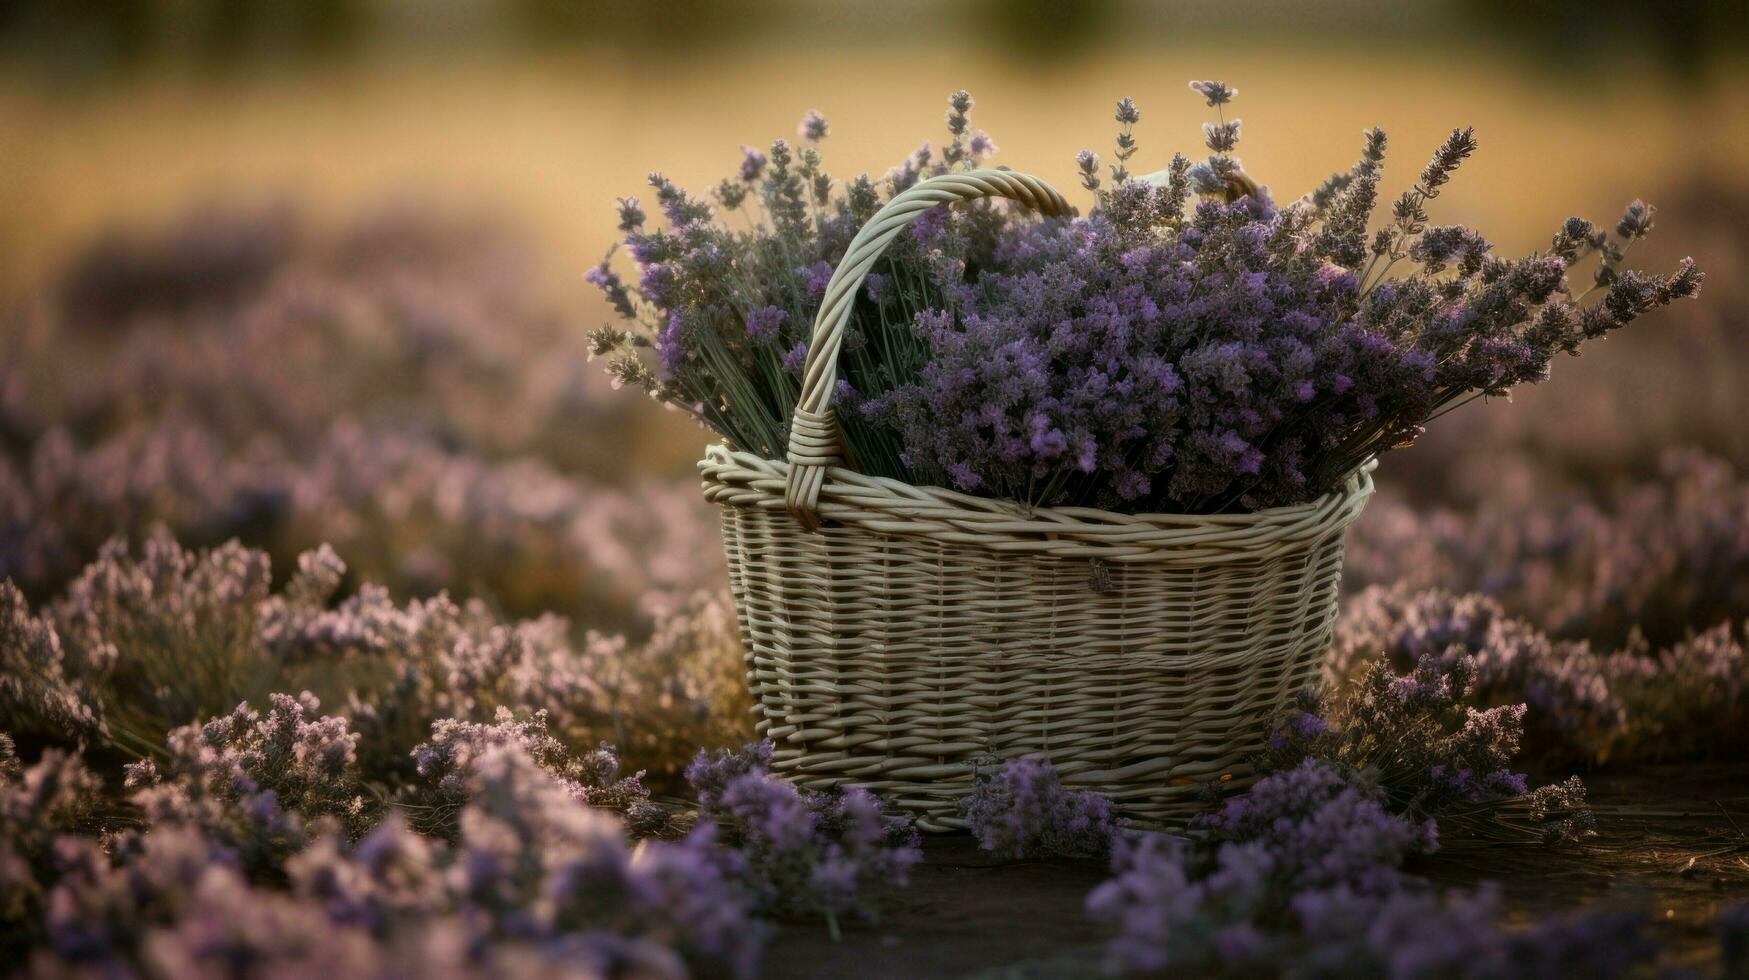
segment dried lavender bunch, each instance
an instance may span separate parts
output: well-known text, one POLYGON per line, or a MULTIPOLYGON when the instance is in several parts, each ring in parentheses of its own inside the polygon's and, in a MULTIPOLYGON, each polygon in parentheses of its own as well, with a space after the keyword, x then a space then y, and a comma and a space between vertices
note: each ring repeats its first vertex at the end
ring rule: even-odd
POLYGON ((1749 636, 1749 621, 1738 625, 1722 624, 1655 653, 1637 636, 1622 650, 1603 658, 1601 667, 1611 692, 1623 704, 1624 728, 1612 748, 1612 756, 1654 760, 1705 757, 1740 758, 1749 750, 1749 655, 1745 651, 1745 638, 1749 636))
POLYGON ((167 537, 153 536, 135 557, 123 540, 110 541, 44 617, 58 633, 66 651, 64 662, 92 692, 110 742, 139 758, 162 757, 170 730, 229 712, 241 702, 265 701, 274 688, 277 660, 255 634, 257 611, 270 596, 271 570, 267 555, 232 543, 205 552, 187 552, 167 537))
POLYGON ((22 593, 10 580, 0 581, 0 728, 19 734, 28 733, 80 738, 103 735, 104 726, 92 692, 79 680, 70 677, 60 639, 52 625, 33 615, 22 593))
POLYGON ((708 832, 679 843, 649 842, 636 857, 628 853, 617 820, 579 803, 569 790, 515 746, 499 746, 482 755, 475 766, 469 804, 460 817, 459 896, 492 937, 515 938, 532 930, 537 937, 603 931, 650 938, 682 951, 702 967, 716 966, 742 976, 752 973, 764 931, 747 921, 748 905, 729 875, 736 866, 713 847, 708 832))
MULTIPOLYGON (((1361 161, 1309 197, 1279 209, 1232 158, 1240 126, 1223 115, 1204 132, 1211 156, 1193 168, 1177 163, 1150 182, 1117 181, 1088 219, 1010 230, 990 266, 952 308, 926 309, 916 320, 929 354, 918 379, 859 404, 866 422, 899 430, 911 479, 1034 504, 1075 504, 1135 511, 1224 512, 1303 502, 1330 490, 1365 460, 1413 441, 1426 422, 1470 398, 1505 394, 1514 385, 1543 380, 1553 357, 1698 290, 1702 276, 1689 261, 1664 278, 1617 270, 1626 245, 1649 230, 1650 210, 1636 201, 1617 228, 1621 246, 1589 224, 1569 222, 1548 251, 1512 261, 1492 257, 1488 243, 1464 228, 1429 226, 1425 207, 1475 147, 1473 133, 1456 130, 1393 208, 1393 222, 1368 239, 1387 144, 1383 132, 1369 131, 1361 161), (1608 271, 1598 281, 1607 294, 1590 306, 1568 284, 1568 269, 1593 253, 1608 271), (1209 197, 1185 212, 1186 183, 1209 197), (1391 270, 1406 259, 1419 269, 1393 278, 1391 270)), ((1217 81, 1193 85, 1214 108, 1226 105, 1233 91, 1217 81)), ((1097 188, 1097 157, 1084 151, 1078 162, 1086 184, 1097 188)))
MULTIPOLYGON (((653 173, 649 182, 668 228, 651 229, 637 199, 621 200, 619 230, 640 274, 635 285, 624 281, 609 258, 585 277, 601 290, 623 323, 593 332, 594 354, 608 358, 608 371, 618 385, 632 385, 696 417, 735 447, 777 458, 787 450, 788 421, 796 402, 813 319, 834 266, 854 234, 883 202, 926 176, 975 167, 997 149, 986 133, 970 128, 971 95, 962 91, 948 98, 949 142, 937 156, 927 144, 878 180, 865 175, 837 183, 823 170, 818 145, 830 132, 824 118, 813 112, 799 126, 801 147, 777 139, 766 153, 744 147, 738 177, 722 181, 713 193, 717 206, 746 215, 745 231, 717 222, 717 208, 653 173)), ((957 289, 987 263, 995 239, 1010 223, 1008 207, 989 202, 930 213, 894 244, 867 280, 866 301, 858 304, 839 361, 840 399, 849 405, 915 377, 925 352, 911 323, 920 310, 951 306, 957 289)), ((867 473, 902 476, 897 435, 844 412, 841 418, 855 463, 867 473)))
POLYGON ((1433 850, 1438 840, 1431 823, 1418 826, 1388 813, 1376 791, 1355 783, 1322 762, 1308 760, 1295 769, 1270 775, 1214 813, 1199 818, 1188 841, 1153 834, 1117 840, 1113 856, 1114 877, 1089 894, 1086 905, 1092 917, 1115 924, 1118 932, 1108 947, 1108 965, 1126 971, 1188 973, 1263 970, 1295 944, 1294 908, 1309 895, 1340 894, 1383 900, 1419 886, 1398 870, 1408 856, 1433 850))
POLYGON ((1418 815, 1400 816, 1387 807, 1385 793, 1361 775, 1311 757, 1259 779, 1246 793, 1230 798, 1220 809, 1194 818, 1191 831, 1205 836, 1203 852, 1220 845, 1250 847, 1266 858, 1270 873, 1286 891, 1340 887, 1363 892, 1386 892, 1397 884, 1396 870, 1410 855, 1430 853, 1439 847, 1438 825, 1418 815))
POLYGON ((1004 761, 995 772, 979 769, 973 791, 961 800, 961 809, 981 848, 1006 858, 1063 857, 1070 858, 1102 858, 1108 853, 1118 825, 1109 802, 1099 793, 1067 789, 1048 760, 1034 755, 1004 761))
POLYGON ((1661 951, 1650 935, 1648 911, 1638 906, 1605 904, 1523 925, 1511 923, 1496 886, 1440 891, 1405 875, 1383 893, 1342 888, 1310 889, 1293 893, 1282 910, 1264 873, 1268 860, 1238 848, 1225 849, 1214 871, 1202 876, 1190 868, 1186 851, 1153 840, 1121 849, 1114 877, 1089 895, 1089 913, 1116 928, 1107 948, 1106 964, 1112 971, 1149 975, 1229 975, 1307 978, 1368 977, 1471 977, 1636 976, 1654 962, 1661 951))

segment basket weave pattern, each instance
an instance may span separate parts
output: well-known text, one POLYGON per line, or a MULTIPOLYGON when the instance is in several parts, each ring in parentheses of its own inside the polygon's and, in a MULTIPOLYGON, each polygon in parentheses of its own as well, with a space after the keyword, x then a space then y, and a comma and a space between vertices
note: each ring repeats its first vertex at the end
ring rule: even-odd
POLYGON ((1132 821, 1169 825, 1193 812, 1207 783, 1244 784, 1268 719, 1314 677, 1333 625, 1346 529, 1373 492, 1369 466, 1351 475, 1339 490, 1307 504, 1243 515, 1127 515, 1087 508, 1038 508, 862 475, 844 465, 831 403, 836 357, 857 291, 881 251, 909 223, 939 204, 1004 195, 1049 214, 1071 213, 1061 196, 1037 179, 1007 171, 979 171, 927 179, 894 198, 857 235, 828 285, 810 347, 787 460, 777 461, 715 445, 700 464, 707 499, 721 506, 723 537, 760 734, 774 741, 773 770, 806 787, 855 783, 916 814, 924 830, 959 827, 957 800, 971 789, 975 768, 988 758, 1044 753, 1071 786, 1101 791, 1132 821))
POLYGON ((820 501, 821 531, 807 532, 783 509, 787 465, 713 446, 702 465, 709 499, 722 505, 723 534, 760 734, 775 742, 774 770, 805 786, 854 782, 917 814, 925 830, 957 827, 957 803, 981 758, 1044 753, 1070 785, 1104 792, 1123 815, 1144 823, 1172 823, 1196 810, 1202 786, 1214 780, 1243 785, 1268 719, 1314 678, 1333 623, 1343 552, 1343 532, 1373 489, 1367 472, 1315 504, 1232 519, 1168 517, 1094 521, 1060 511, 1000 510, 999 503, 830 469, 820 501))

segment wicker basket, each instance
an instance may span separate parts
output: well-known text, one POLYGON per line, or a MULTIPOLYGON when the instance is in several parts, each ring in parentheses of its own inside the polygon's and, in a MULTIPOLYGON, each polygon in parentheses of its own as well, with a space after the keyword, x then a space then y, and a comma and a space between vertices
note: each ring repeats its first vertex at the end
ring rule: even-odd
POLYGON ((1308 504, 1240 515, 1128 515, 1086 508, 1043 509, 858 474, 841 465, 830 399, 841 337, 862 281, 883 249, 908 223, 937 205, 999 194, 1051 214, 1070 213, 1064 198, 1035 177, 989 169, 931 178, 896 196, 856 236, 828 286, 814 331, 787 462, 711 446, 701 464, 707 498, 721 506, 725 549, 761 734, 775 742, 774 770, 802 785, 861 784, 916 815, 928 831, 960 827, 957 804, 982 759, 1038 753, 1048 756, 1068 784, 1106 793, 1122 815, 1140 823, 1172 824, 1196 809, 1205 784, 1243 785, 1268 720, 1300 688, 1313 682, 1335 615, 1345 530, 1371 495, 1370 465, 1351 475, 1340 490, 1308 504))

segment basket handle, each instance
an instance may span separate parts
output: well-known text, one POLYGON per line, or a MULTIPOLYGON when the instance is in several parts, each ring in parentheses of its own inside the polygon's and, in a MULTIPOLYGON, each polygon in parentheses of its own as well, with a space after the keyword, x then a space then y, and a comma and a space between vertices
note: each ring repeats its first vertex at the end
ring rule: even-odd
POLYGON ((1072 215, 1074 211, 1062 195, 1040 179, 1003 168, 938 175, 920 182, 890 199, 856 234, 829 281, 814 326, 805 364, 801 395, 792 418, 788 449, 789 472, 786 490, 786 508, 807 531, 818 528, 817 506, 827 466, 840 464, 841 436, 831 403, 844 331, 853 313, 857 293, 879 257, 904 228, 939 205, 990 197, 1008 197, 1048 216, 1072 215))

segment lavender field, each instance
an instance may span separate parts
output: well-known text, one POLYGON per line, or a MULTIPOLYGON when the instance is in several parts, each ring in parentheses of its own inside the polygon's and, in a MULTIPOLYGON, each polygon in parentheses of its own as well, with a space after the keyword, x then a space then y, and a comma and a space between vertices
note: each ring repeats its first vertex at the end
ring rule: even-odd
MULTIPOLYGON (((612 314, 584 279, 613 237, 614 197, 648 190, 637 175, 676 146, 712 146, 709 167, 689 155, 675 176, 703 188, 738 162, 721 147, 788 135, 816 97, 783 90, 784 72, 826 57, 816 49, 749 71, 748 110, 709 122, 698 104, 709 77, 678 70, 646 95, 624 77, 584 137, 544 128, 567 102, 506 71, 525 119, 467 124, 515 153, 462 148, 426 182, 389 180, 440 142, 432 129, 360 136, 411 102, 373 88, 351 118, 318 91, 349 160, 283 180, 271 143, 261 133, 303 131, 271 83, 238 97, 127 94, 66 104, 67 130, 48 123, 52 102, 10 75, 0 114, 38 135, 11 192, 42 229, 0 242, 0 701, 0 972, 23 977, 1346 976, 1408 977, 1749 976, 1749 286, 1749 186, 1740 179, 1740 106, 1695 141, 1718 151, 1696 168, 1680 145, 1624 149, 1621 164, 1572 178, 1483 170, 1480 189, 1442 201, 1468 216, 1518 213, 1501 238, 1536 249, 1555 209, 1614 199, 1628 182, 1658 204, 1658 235, 1634 259, 1662 269, 1688 253, 1710 273, 1700 298, 1655 313, 1511 399, 1478 399, 1382 462, 1379 493, 1349 535, 1341 614, 1318 688, 1273 720, 1259 780, 1170 834, 1140 832, 1036 758, 991 761, 965 811, 969 834, 925 837, 871 792, 800 790, 775 776, 754 725, 717 525, 691 465, 709 436, 683 416, 613 385, 588 336, 612 314), (132 182, 111 159, 62 168, 80 142, 169 154, 139 119, 182 119, 205 164, 177 159, 132 182), (564 182, 519 167, 575 150, 581 176, 564 182), (237 114, 249 153, 202 125, 203 109, 237 114), (247 193, 205 193, 206 163, 224 159, 247 193), (666 105, 698 127, 680 136, 632 115, 666 105), (1582 198, 1543 203, 1526 185, 1582 198)), ((1004 59, 968 59, 904 76, 928 124, 957 69, 982 80, 1006 162, 1042 151, 1064 96, 1004 59)), ((1510 150, 1524 152, 1547 91, 1472 65, 1478 100, 1429 95, 1455 115, 1520 90, 1529 104, 1492 114, 1510 150)), ((885 108, 833 81, 818 94, 872 124, 840 149, 858 168, 905 159, 885 108)), ((1297 185, 1308 143, 1322 160, 1352 153, 1346 107, 1329 140, 1292 135, 1250 150, 1297 185)), ((1131 75, 1182 75, 1129 53, 1061 82, 1103 107, 1131 75)), ((1403 104, 1446 87, 1422 79, 1373 108, 1425 129, 1403 104)), ((1038 168, 1067 190, 1074 159, 1060 153, 1038 168)), ((1604 132, 1550 152, 1579 159, 1614 137, 1604 132)), ((1289 86, 1251 51, 1257 91, 1289 86)), ((1663 113, 1644 97, 1620 111, 1643 122, 1663 113)))

